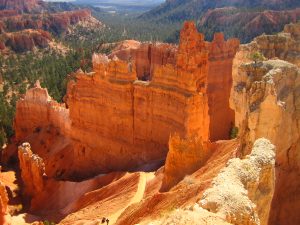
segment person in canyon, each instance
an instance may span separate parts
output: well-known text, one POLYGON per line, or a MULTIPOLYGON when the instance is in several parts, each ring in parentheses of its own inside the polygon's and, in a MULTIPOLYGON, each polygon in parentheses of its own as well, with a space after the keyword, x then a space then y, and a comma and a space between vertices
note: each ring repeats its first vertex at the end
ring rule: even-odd
POLYGON ((109 219, 104 217, 103 217, 101 222, 103 225, 106 221, 107 225, 109 225, 109 219))

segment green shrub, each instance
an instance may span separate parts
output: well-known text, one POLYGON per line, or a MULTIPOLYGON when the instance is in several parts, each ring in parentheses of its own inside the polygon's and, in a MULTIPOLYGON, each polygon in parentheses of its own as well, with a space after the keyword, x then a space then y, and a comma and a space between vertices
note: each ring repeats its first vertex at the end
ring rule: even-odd
POLYGON ((250 59, 254 61, 255 64, 257 64, 257 63, 265 60, 266 59, 262 53, 258 51, 255 52, 250 55, 250 59))
POLYGON ((47 220, 42 223, 45 225, 55 225, 55 223, 53 222, 51 222, 47 220))
POLYGON ((234 139, 237 138, 238 134, 238 128, 234 126, 234 127, 231 128, 230 133, 230 139, 234 139))

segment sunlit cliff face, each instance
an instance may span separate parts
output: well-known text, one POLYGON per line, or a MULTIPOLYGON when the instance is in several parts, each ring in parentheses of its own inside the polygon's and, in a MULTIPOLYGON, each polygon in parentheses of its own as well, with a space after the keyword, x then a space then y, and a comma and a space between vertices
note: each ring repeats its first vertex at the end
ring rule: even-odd
MULTIPOLYGON (((239 43, 235 40, 224 41, 223 35, 217 35, 212 43, 205 42, 203 36, 198 33, 193 23, 186 23, 181 33, 181 41, 177 51, 172 50, 175 46, 141 46, 145 53, 136 48, 132 54, 132 62, 124 61, 117 58, 117 54, 111 58, 101 55, 93 55, 94 72, 90 74, 79 72, 75 75, 76 79, 69 83, 66 98, 67 108, 52 101, 45 90, 38 87, 28 91, 24 99, 18 102, 15 123, 17 140, 26 140, 38 128, 42 130, 52 128, 62 135, 66 143, 62 149, 51 156, 46 166, 49 170, 48 174, 62 173, 63 177, 70 177, 76 173, 78 177, 84 177, 88 174, 132 169, 143 164, 164 160, 167 153, 170 134, 178 133, 181 138, 197 136, 205 142, 228 138, 233 123, 234 113, 229 107, 229 97, 231 82, 231 64, 239 43), (145 61, 134 61, 137 55, 150 54, 151 81, 139 81, 137 77, 137 69, 140 63, 144 65, 145 61), (165 59, 164 49, 168 52, 176 53, 175 61, 162 60, 162 64, 158 63, 158 58, 165 59), (65 155, 61 160, 59 155, 63 152, 65 148, 74 153, 65 155), (65 157, 69 158, 70 165, 65 164, 65 157), (99 150, 104 153, 99 155, 99 150), (222 115, 226 115, 224 120, 222 115)), ((44 152, 48 148, 52 149, 53 141, 49 136, 49 143, 44 146, 44 152)))

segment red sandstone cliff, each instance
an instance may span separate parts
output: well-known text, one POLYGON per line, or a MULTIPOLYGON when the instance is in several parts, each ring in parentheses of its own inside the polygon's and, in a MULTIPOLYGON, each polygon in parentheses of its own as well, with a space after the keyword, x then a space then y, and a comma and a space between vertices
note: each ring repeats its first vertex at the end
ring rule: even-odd
POLYGON ((173 45, 161 43, 142 43, 134 41, 125 41, 116 45, 113 51, 109 57, 112 58, 115 56, 124 61, 130 61, 135 62, 137 77, 141 80, 150 80, 152 79, 155 67, 159 67, 163 65, 170 64, 175 65, 176 59, 177 47, 173 45))
POLYGON ((231 39, 227 41, 224 40, 224 35, 221 33, 216 33, 212 42, 208 44, 209 53, 207 91, 209 102, 209 114, 211 118, 210 123, 210 140, 215 141, 224 139, 228 139, 230 136, 230 131, 234 125, 234 117, 235 119, 234 111, 230 108, 229 104, 229 100, 232 83, 232 69, 233 59, 237 50, 239 46, 239 41, 236 39, 231 39))
MULTIPOLYGON (((11 224, 11 220, 10 215, 8 211, 8 201, 9 201, 7 192, 5 187, 4 184, 1 183, 3 181, 0 181, 0 220, 0 224, 5 225, 9 225, 11 224)), ((1 173, 1 165, 0 167, 0 175, 1 173)))
POLYGON ((218 8, 207 11, 201 19, 199 23, 199 28, 208 33, 210 33, 215 30, 220 31, 226 31, 228 36, 233 36, 237 37, 241 39, 243 43, 247 43, 257 36, 265 33, 270 34, 281 31, 286 24, 292 23, 296 23, 300 18, 300 8, 295 8, 290 10, 272 11, 273 10, 257 11, 245 10, 232 7, 226 7, 224 8, 218 8))
POLYGON ((177 134, 171 136, 169 142, 169 150, 164 168, 164 176, 161 191, 168 191, 173 187, 187 175, 189 175, 193 173, 204 165, 209 157, 212 153, 212 146, 208 143, 203 142, 200 137, 189 137, 185 139, 181 139, 177 134))
POLYGON ((8 17, 13 16, 17 16, 18 14, 19 13, 15 10, 0 10, 0 18, 8 17))
POLYGON ((35 48, 45 48, 49 46, 49 43, 52 39, 51 34, 45 31, 41 30, 24 30, 20 32, 15 32, 6 34, 5 37, 6 41, 4 46, 3 44, 3 50, 5 48, 4 47, 8 47, 12 49, 13 51, 18 52, 22 52, 31 51, 35 48))
POLYGON ((6 9, 7 10, 17 10, 23 12, 23 11, 27 12, 37 7, 38 7, 39 0, 0 0, 0 10, 6 9))
POLYGON ((101 27, 104 25, 92 17, 90 10, 81 10, 44 14, 19 14, 14 11, 2 10, 4 11, 0 11, 0 30, 1 40, 5 46, 17 52, 32 51, 35 47, 40 48, 45 48, 49 46, 49 42, 52 38, 50 33, 57 35, 65 34, 78 25, 90 27, 89 29, 96 27, 101 27))
POLYGON ((27 14, 18 14, 18 15, 2 17, 1 20, 4 25, 4 30, 7 32, 24 30, 25 29, 43 29, 47 31, 52 31, 58 34, 66 32, 69 26, 78 24, 80 22, 91 20, 92 16, 90 10, 82 9, 84 10, 79 10, 62 12, 49 14, 46 15, 42 14, 33 14, 35 15, 27 14))
MULTIPOLYGON (((225 42, 223 35, 220 33, 215 35, 214 39, 212 43, 204 42, 201 36, 198 43, 191 43, 198 50, 203 48, 203 51, 207 51, 209 52, 207 69, 204 65, 203 70, 208 70, 208 76, 203 81, 199 82, 198 86, 203 86, 205 82, 209 90, 207 92, 209 100, 209 113, 211 117, 210 130, 210 140, 215 141, 215 140, 226 139, 229 137, 230 130, 234 123, 234 112, 229 106, 229 99, 232 80, 232 68, 233 58, 239 46, 239 42, 236 38, 225 42)), ((116 56, 123 60, 130 60, 135 61, 135 64, 138 78, 149 80, 155 79, 155 73, 171 73, 163 70, 164 66, 171 65, 176 66, 176 60, 188 60, 192 67, 194 58, 190 58, 193 52, 182 53, 178 52, 177 46, 166 44, 146 44, 134 43, 134 45, 117 45, 110 57, 116 56), (179 59, 176 57, 182 57, 185 59, 179 59)), ((190 34, 197 34, 196 28, 193 26, 187 27, 185 27, 186 31, 181 37, 181 46, 188 48, 184 43, 184 38, 188 39, 190 34)), ((191 37, 191 40, 197 40, 197 37, 191 37)), ((186 65, 183 70, 189 70, 186 65)), ((182 80, 181 83, 186 82, 182 80)))
POLYGON ((33 154, 31 150, 30 145, 29 143, 23 143, 18 149, 18 155, 21 171, 21 176, 24 183, 24 187, 23 191, 25 196, 29 198, 31 198, 39 193, 43 191, 44 187, 45 172, 45 168, 43 160, 37 155, 33 154))
POLYGON ((5 46, 3 42, 0 42, 0 50, 4 50, 5 48, 5 46))
POLYGON ((177 132, 183 138, 195 135, 202 138, 204 142, 218 138, 227 140, 233 120, 229 113, 228 92, 231 85, 231 63, 238 46, 238 41, 232 40, 225 42, 220 34, 212 43, 205 42, 203 35, 199 34, 193 23, 186 23, 181 32, 181 40, 176 56, 176 61, 172 64, 167 63, 160 66, 155 62, 151 81, 138 81, 135 63, 122 61, 115 57, 111 59, 102 55, 93 55, 94 72, 90 74, 76 73, 76 80, 69 83, 66 97, 67 109, 51 100, 46 91, 38 87, 28 91, 24 98, 17 103, 17 111, 15 121, 16 137, 18 141, 28 141, 33 140, 33 136, 42 138, 42 133, 50 127, 63 137, 65 144, 53 154, 47 154, 45 148, 49 148, 61 136, 55 136, 49 139, 49 143, 42 148, 34 148, 46 155, 46 172, 51 176, 64 170, 65 177, 71 177, 74 172, 79 177, 95 173, 127 169, 131 169, 142 164, 164 159, 167 153, 170 134, 177 132), (217 129, 211 121, 215 119, 220 119, 222 126, 217 129), (66 171, 64 162, 68 159, 73 168, 66 171), (71 154, 64 154, 66 145, 71 154))

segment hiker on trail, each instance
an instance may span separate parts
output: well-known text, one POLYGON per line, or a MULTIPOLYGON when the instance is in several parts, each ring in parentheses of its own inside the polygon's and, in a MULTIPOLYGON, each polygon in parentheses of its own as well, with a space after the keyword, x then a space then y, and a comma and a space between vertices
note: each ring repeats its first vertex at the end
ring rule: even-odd
POLYGON ((107 225, 109 225, 109 219, 106 219, 106 221, 107 225))
POLYGON ((106 222, 106 218, 104 217, 103 216, 101 223, 104 224, 106 222))

